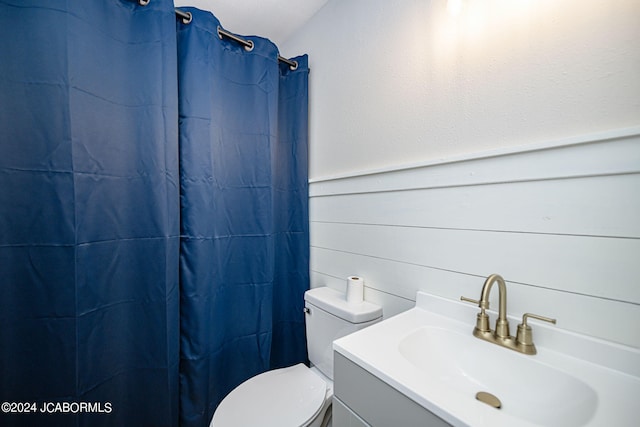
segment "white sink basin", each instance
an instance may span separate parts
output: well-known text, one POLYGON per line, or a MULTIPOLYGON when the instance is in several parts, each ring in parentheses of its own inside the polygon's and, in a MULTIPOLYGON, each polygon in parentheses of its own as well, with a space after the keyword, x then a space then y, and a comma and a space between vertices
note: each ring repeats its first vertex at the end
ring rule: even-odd
POLYGON ((480 340, 468 333, 464 334, 438 327, 426 326, 413 331, 399 342, 399 352, 412 364, 429 376, 432 381, 439 382, 441 387, 451 388, 460 394, 460 399, 475 399, 476 392, 488 392, 497 397, 502 403, 500 410, 520 419, 551 427, 574 427, 584 425, 594 414, 597 404, 597 396, 594 390, 582 381, 564 372, 537 362, 535 357, 520 354, 480 340))
MULTIPOLYGON (((469 305, 419 292, 415 308, 335 341, 334 349, 453 426, 494 427, 527 427, 536 426, 555 427, 636 426, 640 417, 640 350, 576 334, 557 327, 532 323, 538 354, 532 356, 519 353, 476 338, 472 335, 477 309, 469 305), (502 406, 498 409, 476 399, 477 392, 487 392, 500 399, 502 406)), ((518 320, 510 319, 513 330, 518 320)), ((559 312, 556 316, 561 323, 562 316, 559 312)))

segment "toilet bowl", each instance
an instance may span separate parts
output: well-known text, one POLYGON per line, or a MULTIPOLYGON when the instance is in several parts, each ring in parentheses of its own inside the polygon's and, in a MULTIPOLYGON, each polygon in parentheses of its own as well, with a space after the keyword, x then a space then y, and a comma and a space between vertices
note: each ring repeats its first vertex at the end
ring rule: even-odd
POLYGON ((345 300, 344 294, 327 287, 313 288, 305 293, 305 320, 308 350, 311 367, 301 364, 265 372, 249 379, 241 384, 225 397, 216 410, 209 427, 245 427, 250 426, 273 427, 326 427, 331 425, 331 405, 333 394, 333 355, 332 342, 336 339, 375 323, 382 318, 382 307, 367 302, 348 304, 345 300))

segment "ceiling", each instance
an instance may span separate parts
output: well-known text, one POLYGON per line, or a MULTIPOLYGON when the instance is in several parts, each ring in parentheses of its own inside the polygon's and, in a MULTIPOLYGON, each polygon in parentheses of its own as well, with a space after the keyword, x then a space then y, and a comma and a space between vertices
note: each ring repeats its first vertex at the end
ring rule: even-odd
POLYGON ((298 29, 329 0, 183 0, 174 0, 175 6, 191 6, 210 11, 218 18, 225 29, 234 33, 244 35, 257 35, 268 38, 277 45, 281 44, 298 29))

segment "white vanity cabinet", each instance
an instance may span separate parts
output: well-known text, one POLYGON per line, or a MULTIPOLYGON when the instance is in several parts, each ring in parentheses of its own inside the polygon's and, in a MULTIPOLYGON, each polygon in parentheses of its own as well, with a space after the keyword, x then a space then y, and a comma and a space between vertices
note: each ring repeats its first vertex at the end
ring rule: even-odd
POLYGON ((334 351, 334 380, 333 427, 385 427, 389 426, 416 427, 446 427, 450 425, 390 386, 341 354, 334 351))

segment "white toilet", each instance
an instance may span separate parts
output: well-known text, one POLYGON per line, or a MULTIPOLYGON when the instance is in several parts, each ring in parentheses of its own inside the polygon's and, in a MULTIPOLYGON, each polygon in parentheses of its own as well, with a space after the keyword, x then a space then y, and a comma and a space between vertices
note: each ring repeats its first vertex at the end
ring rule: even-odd
POLYGON ((251 426, 272 427, 325 427, 331 424, 331 404, 333 393, 333 355, 332 342, 336 339, 375 323, 382 318, 382 308, 372 303, 347 304, 344 294, 327 287, 322 287, 309 290, 305 294, 306 332, 309 358, 313 367, 309 368, 302 364, 262 373, 242 383, 223 399, 211 420, 210 427, 247 427, 251 426))

